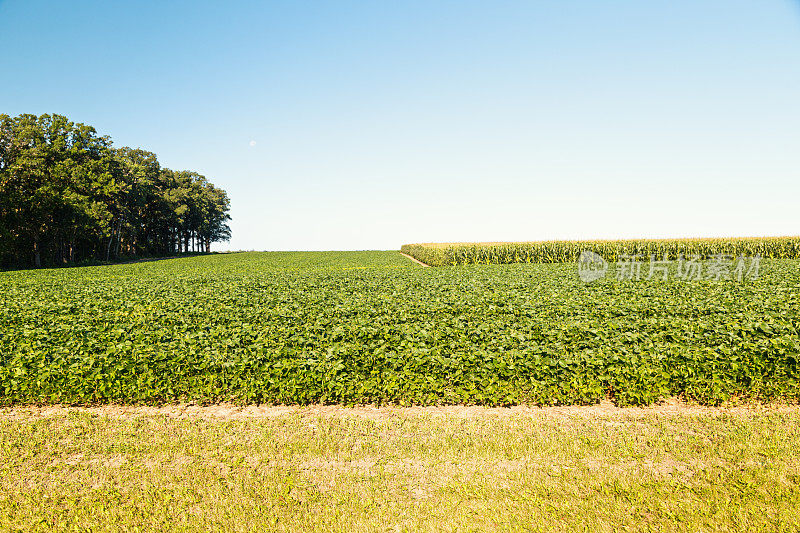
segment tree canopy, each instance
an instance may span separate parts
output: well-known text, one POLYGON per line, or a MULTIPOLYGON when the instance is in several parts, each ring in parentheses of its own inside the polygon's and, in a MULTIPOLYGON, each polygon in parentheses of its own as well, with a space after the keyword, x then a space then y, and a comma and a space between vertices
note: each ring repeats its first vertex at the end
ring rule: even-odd
POLYGON ((0 267, 17 267, 57 265, 90 259, 111 260, 121 257, 169 255, 177 252, 209 251, 212 242, 230 239, 229 214, 230 203, 225 191, 216 187, 203 176, 193 171, 175 171, 161 167, 155 154, 138 148, 114 148, 109 136, 100 136, 93 127, 69 121, 66 117, 54 114, 9 116, 0 113, 0 267))

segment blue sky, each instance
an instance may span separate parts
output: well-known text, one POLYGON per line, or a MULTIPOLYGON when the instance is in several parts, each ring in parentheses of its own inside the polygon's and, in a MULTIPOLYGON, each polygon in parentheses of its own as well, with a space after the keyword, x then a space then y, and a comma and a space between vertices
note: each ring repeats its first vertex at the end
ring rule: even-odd
POLYGON ((233 239, 216 249, 395 249, 406 242, 800 234, 800 3, 787 0, 591 0, 340 2, 84 1, 0 0, 0 113, 54 113, 92 125, 116 143, 155 151, 164 167, 198 170, 230 193, 233 239))

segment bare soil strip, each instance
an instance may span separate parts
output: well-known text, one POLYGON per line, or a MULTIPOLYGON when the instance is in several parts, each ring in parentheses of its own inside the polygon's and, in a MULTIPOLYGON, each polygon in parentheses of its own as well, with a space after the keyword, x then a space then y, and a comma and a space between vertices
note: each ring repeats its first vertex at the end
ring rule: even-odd
POLYGON ((399 254, 413 261, 414 262, 419 264, 425 267, 429 267, 430 269, 430 265, 424 263, 409 255, 402 252, 398 252, 401 253, 399 254))
POLYGON ((677 399, 671 399, 661 404, 648 407, 617 407, 607 400, 596 405, 547 407, 525 406, 502 407, 460 406, 403 407, 393 406, 376 407, 372 406, 347 407, 327 405, 297 406, 238 406, 231 404, 222 404, 206 406, 193 405, 135 406, 110 405, 90 407, 57 406, 28 406, 0 408, 0 418, 15 419, 31 419, 56 417, 76 413, 117 418, 133 418, 143 416, 161 416, 180 419, 191 418, 214 420, 262 419, 288 416, 313 417, 357 418, 377 420, 391 418, 439 417, 472 419, 477 418, 531 417, 536 418, 609 418, 613 417, 632 418, 648 416, 748 416, 773 412, 800 412, 800 405, 767 405, 753 404, 723 407, 708 407, 684 403, 677 399))

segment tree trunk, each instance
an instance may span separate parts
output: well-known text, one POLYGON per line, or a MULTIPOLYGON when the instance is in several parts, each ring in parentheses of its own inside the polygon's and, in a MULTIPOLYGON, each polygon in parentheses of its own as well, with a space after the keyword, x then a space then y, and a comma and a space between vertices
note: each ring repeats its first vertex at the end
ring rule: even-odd
POLYGON ((41 259, 39 245, 37 241, 34 241, 33 247, 34 249, 34 264, 36 268, 40 268, 41 266, 41 259))
POLYGON ((113 232, 111 236, 109 236, 109 238, 107 248, 106 259, 107 263, 110 259, 110 253, 111 247, 113 240, 113 232))
POLYGON ((120 220, 118 224, 117 231, 117 233, 116 240, 117 238, 115 257, 119 258, 121 243, 121 232, 122 220, 120 220))

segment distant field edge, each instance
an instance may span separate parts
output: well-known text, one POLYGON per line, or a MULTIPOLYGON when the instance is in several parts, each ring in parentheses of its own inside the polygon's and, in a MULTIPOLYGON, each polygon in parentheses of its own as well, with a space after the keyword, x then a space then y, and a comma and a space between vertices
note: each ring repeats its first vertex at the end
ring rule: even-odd
POLYGON ((106 261, 102 260, 90 259, 82 261, 52 265, 47 265, 39 268, 27 266, 18 267, 14 265, 0 266, 0 272, 4 272, 65 269, 86 267, 107 266, 123 265, 148 262, 190 258, 238 253, 240 252, 216 251, 211 252, 176 252, 166 255, 126 255, 106 261))
POLYGON ((412 256, 402 252, 400 252, 401 255, 418 264, 424 267, 429 267, 432 265, 429 265, 419 260, 412 256))
POLYGON ((166 402, 125 404, 121 403, 61 404, 16 404, 0 406, 0 415, 5 419, 21 419, 44 418, 67 414, 71 412, 113 417, 164 416, 171 418, 194 417, 208 419, 270 418, 278 416, 297 414, 343 417, 350 416, 370 418, 398 415, 413 417, 425 417, 431 415, 485 417, 508 416, 597 416, 688 415, 750 415, 760 413, 800 413, 800 403, 788 401, 731 400, 715 405, 705 405, 676 396, 667 396, 649 405, 617 405, 610 397, 591 403, 565 404, 553 405, 525 403, 506 405, 451 404, 407 405, 396 403, 371 404, 289 403, 284 404, 262 403, 195 403, 166 402))
POLYGON ((777 237, 745 237, 596 240, 509 242, 441 243, 421 243, 405 244, 401 246, 401 253, 432 267, 469 264, 552 263, 575 262, 583 251, 590 251, 598 254, 608 261, 616 261, 620 255, 652 256, 662 259, 676 260, 680 256, 697 256, 702 259, 709 259, 720 255, 753 257, 757 255, 765 258, 778 259, 800 259, 800 236, 781 236, 777 237))

